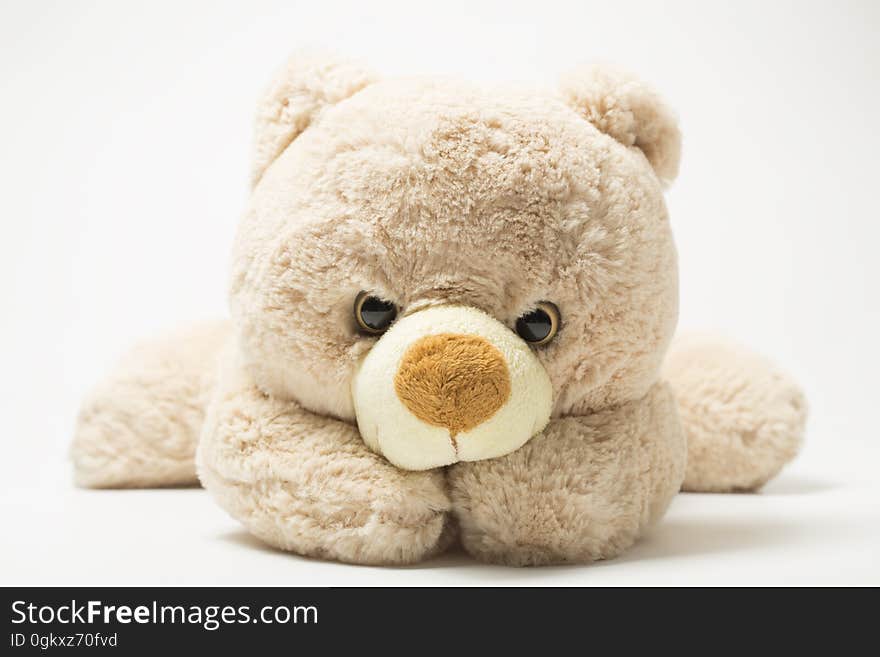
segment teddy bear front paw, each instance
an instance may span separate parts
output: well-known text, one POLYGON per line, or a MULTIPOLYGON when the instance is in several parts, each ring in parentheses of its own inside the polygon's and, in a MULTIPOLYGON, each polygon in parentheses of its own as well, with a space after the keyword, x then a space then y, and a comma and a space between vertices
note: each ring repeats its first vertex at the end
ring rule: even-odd
POLYGON ((518 566, 589 562, 616 556, 631 545, 647 527, 662 515, 684 478, 686 446, 669 386, 657 383, 645 398, 594 414, 553 420, 544 431, 516 452, 498 459, 458 464, 450 468, 449 479, 454 512, 460 522, 461 540, 466 550, 481 560, 518 566))
POLYGON ((361 564, 398 564, 415 562, 441 550, 451 540, 452 530, 447 512, 449 507, 443 471, 409 472, 398 469, 367 448, 354 425, 312 413, 292 402, 272 399, 247 383, 231 391, 227 380, 209 407, 197 457, 200 480, 225 510, 241 522, 250 532, 270 545, 302 555, 361 564))

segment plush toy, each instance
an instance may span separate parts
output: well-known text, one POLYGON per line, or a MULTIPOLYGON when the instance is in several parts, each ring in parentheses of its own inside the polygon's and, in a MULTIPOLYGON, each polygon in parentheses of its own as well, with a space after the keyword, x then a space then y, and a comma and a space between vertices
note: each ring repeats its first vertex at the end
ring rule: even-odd
POLYGON ((652 91, 626 75, 596 67, 576 70, 554 91, 481 87, 443 79, 378 79, 359 66, 336 58, 303 54, 284 67, 258 108, 250 203, 235 241, 230 294, 232 323, 202 326, 138 347, 84 404, 73 447, 76 482, 87 487, 154 487, 202 483, 221 506, 261 540, 299 554, 364 564, 397 564, 423 560, 457 541, 479 560, 518 565, 592 561, 617 556, 661 516, 677 491, 747 491, 759 488, 797 453, 805 423, 805 403, 796 384, 757 355, 709 337, 685 338, 670 346, 677 319, 677 258, 662 191, 677 174, 681 138, 673 114, 652 91))

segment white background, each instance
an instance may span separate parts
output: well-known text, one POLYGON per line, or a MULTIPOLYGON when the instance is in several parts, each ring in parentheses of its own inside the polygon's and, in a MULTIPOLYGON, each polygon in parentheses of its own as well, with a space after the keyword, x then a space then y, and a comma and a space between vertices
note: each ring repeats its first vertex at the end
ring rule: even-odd
POLYGON ((878 203, 880 4, 872 2, 548 2, 242 2, 3 2, 0 8, 0 320, 2 418, 0 584, 74 583, 115 584, 527 584, 880 583, 880 503, 878 429, 878 203), (79 399, 134 339, 184 322, 225 315, 226 262, 237 218, 246 203, 251 114, 258 93, 290 50, 304 45, 331 48, 366 59, 384 74, 438 73, 547 83, 579 61, 603 59, 640 72, 679 110, 685 136, 682 174, 668 196, 681 255, 682 327, 718 329, 771 355, 795 374, 807 390, 812 409, 805 452, 759 496, 679 496, 662 526, 623 557, 597 566, 523 570, 480 566, 459 553, 406 569, 372 569, 311 561, 263 548, 220 511, 202 490, 110 492, 78 491, 71 486, 66 454, 79 399))

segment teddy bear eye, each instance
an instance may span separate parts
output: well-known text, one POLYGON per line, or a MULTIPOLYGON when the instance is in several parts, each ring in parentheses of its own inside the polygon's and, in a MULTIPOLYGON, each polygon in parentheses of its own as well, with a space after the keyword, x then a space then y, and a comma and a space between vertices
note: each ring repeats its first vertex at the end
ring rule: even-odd
POLYGON ((359 328, 366 334, 377 335, 385 332, 397 317, 398 311, 396 305, 362 290, 356 297, 354 305, 354 315, 359 328))
POLYGON ((545 344, 554 338, 560 327, 560 313, 555 304, 548 302, 540 302, 535 309, 521 316, 516 322, 516 332, 525 341, 535 346, 545 344))

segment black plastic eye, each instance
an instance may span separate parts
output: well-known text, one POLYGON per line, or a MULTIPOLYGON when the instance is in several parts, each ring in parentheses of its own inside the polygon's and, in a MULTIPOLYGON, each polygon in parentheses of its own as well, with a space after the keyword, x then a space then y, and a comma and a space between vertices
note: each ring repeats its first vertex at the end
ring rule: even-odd
POLYGON ((364 332, 373 335, 377 335, 385 332, 396 318, 398 311, 396 305, 363 291, 357 295, 354 305, 354 315, 359 328, 364 332))
POLYGON ((518 318, 516 322, 516 333, 527 342, 535 346, 545 344, 554 338, 559 329, 560 321, 560 313, 555 304, 548 302, 539 302, 534 310, 518 318))

